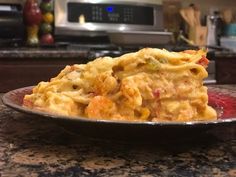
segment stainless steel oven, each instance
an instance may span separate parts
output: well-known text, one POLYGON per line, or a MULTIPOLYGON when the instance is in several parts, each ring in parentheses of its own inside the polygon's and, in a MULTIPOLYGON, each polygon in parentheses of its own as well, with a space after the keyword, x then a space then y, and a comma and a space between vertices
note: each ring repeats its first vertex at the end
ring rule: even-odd
POLYGON ((92 36, 103 35, 107 32, 113 32, 136 31, 163 31, 163 12, 161 2, 160 0, 143 0, 141 1, 133 0, 71 0, 55 0, 54 4, 55 14, 55 35, 80 35, 92 36))
POLYGON ((24 30, 23 17, 23 13, 22 8, 23 10, 23 5, 22 1, 18 0, 0 0, 0 46, 3 47, 14 47, 20 45, 22 45, 24 41, 24 30))

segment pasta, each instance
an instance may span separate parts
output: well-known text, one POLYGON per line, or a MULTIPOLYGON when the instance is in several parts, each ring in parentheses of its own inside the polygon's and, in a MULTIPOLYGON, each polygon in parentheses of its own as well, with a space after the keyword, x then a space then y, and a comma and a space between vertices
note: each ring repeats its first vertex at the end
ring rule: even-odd
POLYGON ((56 114, 68 116, 81 116, 90 119, 122 120, 129 121, 175 121, 179 122, 188 121, 200 121, 216 119, 217 115, 215 110, 208 105, 207 87, 203 86, 203 80, 208 74, 205 68, 207 67, 208 61, 206 57, 206 51, 202 50, 189 50, 181 52, 170 52, 164 49, 146 48, 134 53, 129 53, 116 58, 106 57, 96 59, 86 64, 67 66, 54 78, 47 82, 41 82, 33 88, 33 93, 24 97, 24 106, 34 109, 50 112, 56 114))

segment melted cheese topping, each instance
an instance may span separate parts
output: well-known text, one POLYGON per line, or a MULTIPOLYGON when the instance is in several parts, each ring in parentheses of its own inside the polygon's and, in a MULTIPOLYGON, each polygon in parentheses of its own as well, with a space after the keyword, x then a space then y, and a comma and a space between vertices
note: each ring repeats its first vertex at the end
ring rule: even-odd
POLYGON ((135 53, 131 53, 115 58, 107 57, 99 58, 86 64, 67 66, 56 77, 51 79, 50 82, 41 82, 33 89, 33 93, 24 97, 24 105, 31 108, 45 111, 61 115, 72 116, 82 116, 91 119, 125 120, 130 121, 192 121, 216 119, 217 115, 214 109, 207 105, 208 101, 207 88, 203 86, 202 81, 208 75, 205 68, 207 64, 206 52, 202 50, 196 51, 172 52, 159 49, 145 48, 135 53))

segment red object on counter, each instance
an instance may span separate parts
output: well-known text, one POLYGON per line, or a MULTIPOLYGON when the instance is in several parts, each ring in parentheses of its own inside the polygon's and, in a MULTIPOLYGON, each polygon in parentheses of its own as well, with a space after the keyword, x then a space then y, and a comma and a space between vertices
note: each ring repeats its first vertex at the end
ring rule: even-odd
POLYGON ((38 4, 37 0, 27 0, 25 3, 23 12, 25 24, 29 26, 35 25, 39 25, 41 23, 42 19, 42 14, 38 4))
POLYGON ((38 4, 37 0, 27 0, 25 3, 23 11, 24 18, 24 22, 26 26, 27 32, 27 45, 32 46, 36 46, 40 43, 39 42, 38 36, 39 26, 42 20, 42 14, 38 4))
POLYGON ((40 40, 40 44, 45 45, 49 45, 54 43, 54 40, 52 35, 50 34, 45 34, 41 36, 40 40))

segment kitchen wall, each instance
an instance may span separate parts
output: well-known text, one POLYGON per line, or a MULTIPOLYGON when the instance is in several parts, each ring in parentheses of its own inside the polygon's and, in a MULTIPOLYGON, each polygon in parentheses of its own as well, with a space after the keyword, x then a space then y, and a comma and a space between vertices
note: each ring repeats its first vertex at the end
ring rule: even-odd
POLYGON ((194 3, 200 6, 201 10, 203 15, 209 14, 211 12, 215 10, 222 10, 228 8, 232 9, 236 15, 236 0, 178 0, 182 2, 182 7, 185 7, 189 5, 190 3, 194 3))
POLYGON ((210 14, 213 14, 214 11, 222 11, 226 9, 228 9, 232 10, 233 16, 233 18, 231 22, 236 23, 236 0, 163 0, 164 10, 164 24, 165 28, 170 30, 173 31, 178 31, 181 23, 182 19, 179 15, 180 8, 188 7, 190 5, 189 4, 193 3, 199 6, 201 13, 201 17, 202 25, 206 25, 206 16, 210 14))

